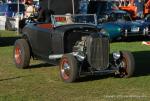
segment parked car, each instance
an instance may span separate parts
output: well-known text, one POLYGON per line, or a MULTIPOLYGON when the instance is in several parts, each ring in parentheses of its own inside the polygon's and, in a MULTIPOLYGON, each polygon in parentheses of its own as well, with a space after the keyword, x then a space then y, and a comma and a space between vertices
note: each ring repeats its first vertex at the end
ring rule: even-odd
POLYGON ((18 21, 15 20, 19 20, 17 18, 18 14, 21 18, 21 14, 23 17, 25 9, 25 8, 24 4, 19 4, 19 15, 18 12, 18 4, 16 3, 3 3, 5 4, 1 4, 0 7, 0 16, 4 18, 3 19, 5 18, 4 22, 2 23, 4 23, 3 26, 4 26, 6 30, 16 30, 17 28, 18 21))
POLYGON ((140 35, 144 36, 149 35, 150 29, 150 23, 144 20, 132 20, 130 16, 130 14, 125 11, 120 10, 117 10, 113 11, 107 14, 105 18, 101 19, 98 19, 99 23, 99 25, 98 26, 103 28, 109 34, 109 38, 112 40, 118 38, 119 38, 119 39, 123 37, 134 36, 142 36, 140 35))
POLYGON ((104 30, 101 32, 102 29, 98 29, 96 23, 97 23, 94 15, 77 15, 73 14, 75 15, 53 15, 52 18, 52 23, 37 23, 29 24, 24 27, 21 39, 16 40, 13 53, 14 61, 16 67, 21 68, 29 68, 30 60, 30 58, 42 60, 47 62, 51 64, 58 64, 59 62, 59 70, 61 79, 65 82, 73 82, 79 78, 80 77, 88 75, 99 75, 111 73, 123 78, 130 77, 133 75, 134 69, 134 58, 132 54, 128 51, 124 51, 114 52, 112 56, 114 57, 111 60, 109 51, 110 47, 109 40, 106 33, 104 33, 104 30))

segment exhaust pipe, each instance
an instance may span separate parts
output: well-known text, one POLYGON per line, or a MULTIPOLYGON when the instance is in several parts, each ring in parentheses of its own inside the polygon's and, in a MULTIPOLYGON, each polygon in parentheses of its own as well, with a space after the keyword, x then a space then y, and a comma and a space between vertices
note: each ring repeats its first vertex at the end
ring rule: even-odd
POLYGON ((62 58, 63 54, 60 54, 56 55, 49 55, 49 59, 57 59, 62 58))

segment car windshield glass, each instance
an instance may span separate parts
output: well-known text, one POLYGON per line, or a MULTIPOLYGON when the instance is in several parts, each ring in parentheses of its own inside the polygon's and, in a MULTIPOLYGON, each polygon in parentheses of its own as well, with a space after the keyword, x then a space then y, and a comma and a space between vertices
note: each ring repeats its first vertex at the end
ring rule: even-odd
MULTIPOLYGON (((17 12, 18 10, 18 4, 9 4, 8 9, 10 11, 17 12)), ((25 11, 25 8, 23 4, 20 4, 19 7, 19 11, 21 12, 25 11)))
POLYGON ((52 22, 54 25, 55 26, 59 26, 69 24, 80 24, 78 23, 83 24, 97 24, 96 15, 92 14, 83 14, 85 15, 81 14, 74 15, 68 14, 64 15, 53 15, 51 16, 52 20, 52 22))
POLYGON ((132 21, 130 16, 128 14, 124 13, 112 13, 109 18, 109 21, 132 21))

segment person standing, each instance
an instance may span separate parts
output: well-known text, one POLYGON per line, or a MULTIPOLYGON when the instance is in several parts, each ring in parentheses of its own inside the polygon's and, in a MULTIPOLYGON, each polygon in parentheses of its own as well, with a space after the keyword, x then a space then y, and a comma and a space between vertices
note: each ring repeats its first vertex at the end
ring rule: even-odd
POLYGON ((25 18, 27 18, 31 16, 35 11, 35 9, 33 5, 32 1, 27 1, 25 4, 27 5, 25 13, 25 18))

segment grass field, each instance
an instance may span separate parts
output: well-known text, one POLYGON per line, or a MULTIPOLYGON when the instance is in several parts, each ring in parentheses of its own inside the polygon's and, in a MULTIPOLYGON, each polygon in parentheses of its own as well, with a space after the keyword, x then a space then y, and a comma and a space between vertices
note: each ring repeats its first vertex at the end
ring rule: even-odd
POLYGON ((31 68, 23 70, 21 69, 17 69, 13 63, 12 54, 14 41, 18 38, 16 33, 12 32, 0 31, 0 101, 149 101, 150 97, 150 47, 148 46, 141 45, 141 41, 131 42, 116 42, 111 44, 111 51, 122 50, 129 50, 133 52, 135 58, 136 64, 136 68, 135 73, 133 77, 127 79, 115 78, 109 75, 94 77, 96 76, 90 76, 82 78, 78 82, 74 83, 65 83, 61 81, 59 75, 57 66, 51 66, 45 63, 39 61, 35 61, 31 60, 31 68))

